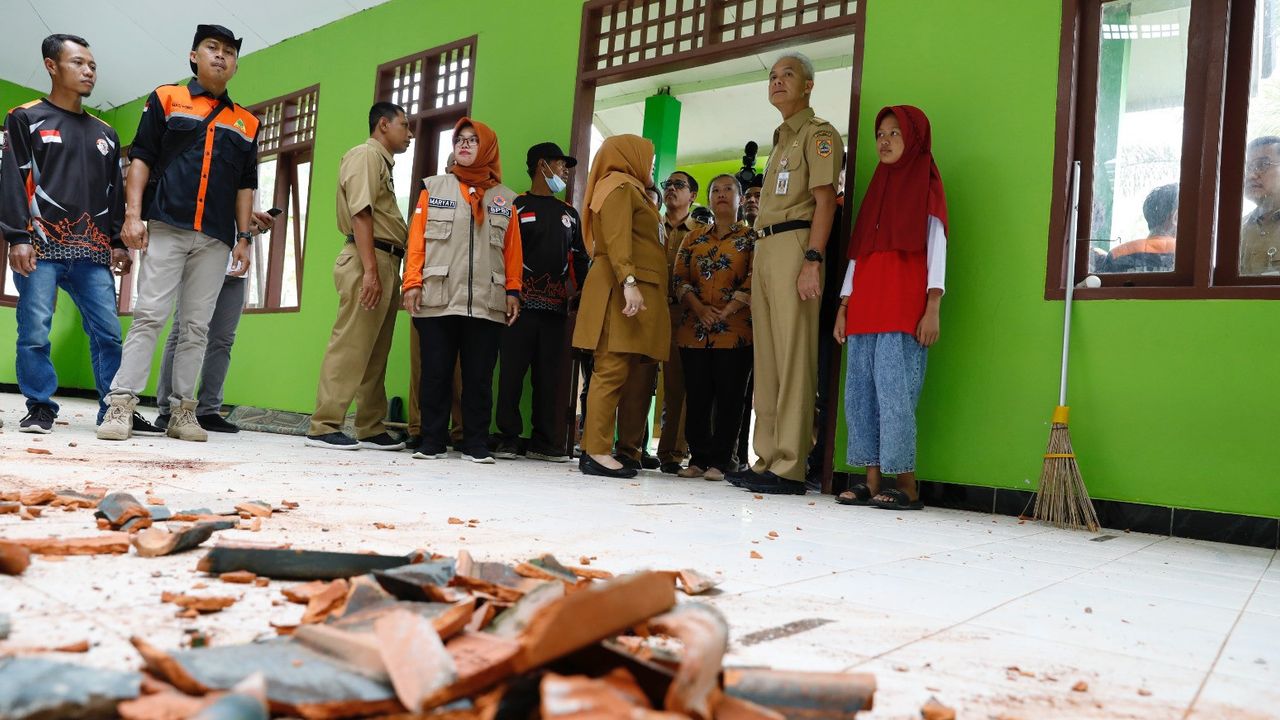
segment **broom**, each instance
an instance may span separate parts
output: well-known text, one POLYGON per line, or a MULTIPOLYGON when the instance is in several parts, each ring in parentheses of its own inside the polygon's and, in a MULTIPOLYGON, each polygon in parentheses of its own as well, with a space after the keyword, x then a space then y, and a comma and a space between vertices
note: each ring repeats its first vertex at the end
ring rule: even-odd
POLYGON ((1052 415, 1051 430, 1039 483, 1033 515, 1036 519, 1050 522, 1057 526, 1097 532, 1099 525, 1096 514, 1080 472, 1072 446, 1068 426, 1069 408, 1066 403, 1071 312, 1074 286, 1079 203, 1080 164, 1077 160, 1073 165, 1071 204, 1067 250, 1067 279, 1065 293, 1065 309, 1059 402, 1052 415))

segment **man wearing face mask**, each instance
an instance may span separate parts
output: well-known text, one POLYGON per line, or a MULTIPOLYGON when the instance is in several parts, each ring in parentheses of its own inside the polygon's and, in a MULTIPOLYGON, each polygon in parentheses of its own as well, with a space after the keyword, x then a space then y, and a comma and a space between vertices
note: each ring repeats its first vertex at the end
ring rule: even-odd
POLYGON ((499 438, 494 454, 498 458, 516 458, 524 421, 519 408, 526 373, 532 368, 531 436, 527 451, 528 458, 554 462, 566 462, 570 459, 562 439, 552 428, 565 337, 569 297, 576 293, 586 275, 589 261, 583 242, 579 216, 573 207, 555 197, 566 188, 564 178, 578 161, 564 154, 556 143, 542 142, 528 149, 527 170, 531 179, 530 191, 515 198, 513 203, 519 223, 523 254, 523 310, 502 336, 496 420, 499 438))

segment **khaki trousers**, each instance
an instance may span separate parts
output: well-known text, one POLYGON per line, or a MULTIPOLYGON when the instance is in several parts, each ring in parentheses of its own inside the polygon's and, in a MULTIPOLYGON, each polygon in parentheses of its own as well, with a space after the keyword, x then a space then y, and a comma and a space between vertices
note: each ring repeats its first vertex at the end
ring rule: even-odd
POLYGON ((392 341, 397 310, 400 305, 400 258, 379 250, 374 251, 382 294, 377 306, 371 311, 361 307, 359 301, 363 275, 363 266, 354 244, 348 242, 336 259, 333 274, 339 297, 338 313, 320 370, 316 406, 309 429, 310 436, 341 431, 347 410, 354 400, 357 407, 355 424, 357 439, 364 439, 385 432, 384 422, 388 404, 385 389, 386 364, 392 341))
POLYGON ((756 416, 753 443, 758 459, 752 469, 759 473, 770 471, 785 479, 804 482, 806 458, 812 446, 817 375, 817 340, 820 300, 800 301, 795 282, 804 262, 803 254, 808 242, 808 230, 804 229, 773 235, 757 242, 753 262, 751 305, 754 355, 754 407, 756 416))
POLYGON ((197 231, 180 229, 157 221, 148 222, 149 246, 141 255, 139 266, 138 293, 134 303, 133 320, 123 346, 120 366, 112 382, 109 397, 127 396, 136 399, 147 385, 158 336, 176 302, 178 307, 173 330, 180 335, 173 354, 171 395, 157 400, 175 409, 183 400, 194 400, 206 347, 208 326, 224 281, 230 250, 225 243, 197 231))
POLYGON ((648 450, 645 446, 646 428, 649 418, 650 405, 659 363, 651 362, 637 362, 630 372, 621 390, 617 410, 617 431, 616 452, 620 455, 640 462, 643 453, 648 450))
POLYGON ((662 363, 663 398, 661 416, 661 432, 657 449, 657 456, 662 463, 681 463, 688 455, 688 446, 685 435, 685 384, 679 348, 675 344, 676 330, 681 312, 679 305, 669 306, 672 317, 672 343, 668 362, 662 363))

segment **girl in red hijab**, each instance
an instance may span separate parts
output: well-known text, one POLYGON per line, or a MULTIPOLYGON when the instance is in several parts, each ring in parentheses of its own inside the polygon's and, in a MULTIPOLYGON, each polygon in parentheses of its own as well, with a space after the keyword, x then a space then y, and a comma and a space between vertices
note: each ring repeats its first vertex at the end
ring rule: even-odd
POLYGON ((837 341, 848 346, 845 404, 849 432, 848 463, 867 468, 867 483, 855 485, 836 499, 842 504, 874 506, 891 509, 922 509, 915 474, 916 438, 916 406, 924 378, 928 348, 939 338, 939 307, 944 290, 947 213, 944 189, 932 152, 930 123, 922 110, 908 105, 882 108, 876 120, 876 144, 880 160, 859 209, 849 248, 849 261, 834 332, 837 341), (895 475, 897 488, 881 489, 882 475, 895 475))

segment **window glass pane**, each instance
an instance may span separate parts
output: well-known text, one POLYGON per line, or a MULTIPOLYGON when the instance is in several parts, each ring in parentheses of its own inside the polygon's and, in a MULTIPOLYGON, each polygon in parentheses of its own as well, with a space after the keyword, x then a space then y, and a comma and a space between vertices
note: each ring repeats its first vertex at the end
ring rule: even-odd
MULTIPOLYGON (((252 252, 248 276, 246 307, 253 308, 261 308, 265 306, 272 233, 266 233, 255 237, 250 247, 252 252)), ((259 162, 258 171, 258 188, 255 192, 254 207, 264 209, 272 207, 279 165, 279 156, 273 156, 259 162)))
POLYGON ((290 196, 289 206, 286 210, 285 230, 286 234, 283 263, 280 308, 293 308, 298 306, 297 280, 298 262, 304 250, 306 231, 306 214, 308 205, 311 162, 307 161, 297 164, 297 184, 290 196), (295 221, 300 223, 301 237, 295 233, 295 221), (294 212, 295 200, 300 211, 296 216, 294 212))
POLYGON ((1132 0, 1104 4, 1098 68, 1098 105, 1093 166, 1093 204, 1089 225, 1089 271, 1100 273, 1157 272, 1173 270, 1177 215, 1178 182, 1180 173, 1185 89, 1191 0, 1132 0))
POLYGON ((393 176, 393 182, 399 208, 403 216, 408 217, 411 204, 417 199, 412 187, 412 175, 414 160, 416 156, 416 138, 410 141, 406 152, 394 157, 393 176))
POLYGON ((435 174, 440 175, 445 173, 449 158, 452 154, 453 150, 452 140, 453 134, 453 127, 440 131, 437 143, 437 168, 435 174))
POLYGON ((1243 212, 1239 264, 1239 274, 1250 276, 1280 276, 1280 71, 1277 67, 1280 31, 1276 24, 1280 19, 1280 0, 1257 0, 1248 120, 1248 145, 1246 149, 1245 176, 1243 180, 1243 212))

